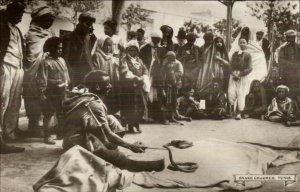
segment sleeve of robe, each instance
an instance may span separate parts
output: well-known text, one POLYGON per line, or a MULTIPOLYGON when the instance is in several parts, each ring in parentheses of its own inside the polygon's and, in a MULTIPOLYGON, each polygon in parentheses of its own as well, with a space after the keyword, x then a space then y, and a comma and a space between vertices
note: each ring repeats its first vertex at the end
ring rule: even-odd
POLYGON ((268 119, 269 119, 269 118, 271 114, 274 110, 275 106, 275 102, 276 102, 275 98, 273 98, 267 109, 267 111, 265 115, 265 118, 268 119))
POLYGON ((293 107, 295 107, 293 103, 294 102, 291 102, 286 105, 288 105, 287 108, 287 117, 291 120, 295 120, 296 119, 295 112, 295 108, 293 107))
POLYGON ((97 54, 100 54, 96 52, 92 57, 92 63, 93 69, 92 70, 98 69, 102 69, 102 62, 100 58, 98 57, 101 57, 97 54))
POLYGON ((46 65, 45 67, 45 62, 42 62, 38 69, 37 75, 36 77, 37 87, 41 95, 42 94, 43 94, 46 89, 47 89, 47 85, 48 71, 46 65))
POLYGON ((135 77, 133 73, 129 70, 126 59, 126 57, 125 57, 121 60, 120 65, 120 79, 131 79, 135 77))

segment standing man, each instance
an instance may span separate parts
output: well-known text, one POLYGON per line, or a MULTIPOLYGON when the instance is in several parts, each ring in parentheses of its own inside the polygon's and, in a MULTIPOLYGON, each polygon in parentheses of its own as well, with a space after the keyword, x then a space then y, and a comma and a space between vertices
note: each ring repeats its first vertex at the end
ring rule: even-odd
POLYGON ((214 36, 212 32, 208 31, 204 34, 203 38, 204 40, 204 45, 201 46, 199 50, 199 57, 201 65, 196 84, 196 90, 200 92, 198 93, 205 93, 205 89, 206 91, 208 87, 209 88, 211 82, 214 77, 213 76, 214 63, 212 62, 213 54, 214 50, 213 49, 214 41, 213 40, 214 36))
POLYGON ((40 136, 39 121, 41 119, 42 111, 40 105, 39 95, 35 79, 37 74, 38 69, 44 57, 43 47, 46 40, 53 36, 49 29, 52 25, 55 17, 52 11, 49 7, 45 6, 36 9, 32 11, 31 15, 32 19, 29 29, 25 36, 26 48, 26 56, 24 66, 24 71, 23 94, 24 102, 27 116, 29 121, 28 124, 28 128, 30 136, 40 136))
POLYGON ((4 143, 3 136, 4 136, 8 139, 15 139, 15 132, 18 127, 19 112, 21 104, 21 94, 23 77, 24 73, 22 64, 24 47, 23 46, 23 40, 21 32, 16 25, 21 21, 24 13, 25 7, 24 1, 19 0, 14 2, 7 5, 6 11, 1 13, 0 34, 1 32, 0 39, 0 153, 2 154, 6 153, 10 153, 23 152, 24 148, 9 146, 4 143))
POLYGON ((97 20, 91 14, 87 13, 82 13, 79 17, 79 22, 76 27, 74 31, 67 35, 63 37, 63 57, 66 61, 67 65, 69 65, 71 78, 71 82, 72 86, 76 86, 83 83, 84 76, 92 69, 92 60, 91 51, 95 43, 97 38, 93 33, 93 23, 97 20))
POLYGON ((177 42, 179 43, 174 44, 174 51, 177 55, 179 49, 185 45, 186 44, 185 40, 186 42, 186 31, 185 33, 184 28, 180 28, 176 37, 177 38, 177 42))
POLYGON ((180 62, 181 60, 184 69, 183 82, 183 87, 191 87, 195 88, 195 84, 198 76, 199 67, 200 63, 199 50, 200 48, 196 45, 194 44, 196 40, 196 34, 194 33, 188 33, 186 37, 187 41, 187 42, 184 46, 180 47, 177 51, 177 57, 180 62))
POLYGON ((262 48, 264 52, 267 63, 268 63, 268 62, 270 58, 271 53, 270 50, 270 45, 269 41, 265 38, 263 38, 264 34, 265 33, 261 30, 257 32, 256 35, 256 40, 258 43, 262 48))
MULTIPOLYGON (((153 116, 155 116, 159 113, 155 113, 160 110, 159 107, 160 107, 159 100, 158 93, 161 79, 160 74, 161 74, 162 62, 165 54, 165 50, 164 48, 160 46, 161 36, 157 33, 152 33, 151 36, 151 42, 142 47, 140 50, 139 56, 143 63, 147 68, 149 72, 150 84, 151 84, 150 88, 149 97, 149 111, 150 115, 148 116, 151 116, 151 112, 153 112, 153 116)), ((145 117, 148 115, 144 115, 144 120, 147 122, 151 122, 152 119, 145 117)))
POLYGON ((295 42, 297 33, 293 30, 289 30, 285 32, 286 40, 287 44, 280 48, 278 61, 279 65, 279 72, 280 76, 282 79, 282 83, 290 88, 292 98, 296 89, 300 88, 300 76, 299 78, 300 70, 300 45, 295 42))

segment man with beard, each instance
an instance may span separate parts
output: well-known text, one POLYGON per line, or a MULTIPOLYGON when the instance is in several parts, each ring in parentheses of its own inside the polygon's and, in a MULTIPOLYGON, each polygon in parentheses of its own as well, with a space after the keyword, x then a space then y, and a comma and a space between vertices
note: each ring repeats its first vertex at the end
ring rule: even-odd
POLYGON ((35 79, 39 67, 41 63, 45 56, 43 50, 44 42, 49 38, 53 36, 49 29, 52 25, 55 17, 52 11, 49 7, 45 6, 36 9, 32 11, 31 15, 32 19, 29 29, 25 36, 26 48, 26 56, 24 66, 24 71, 23 94, 24 102, 27 116, 29 121, 28 124, 28 128, 30 136, 41 136, 39 127, 39 123, 42 114, 40 104, 39 96, 35 79))
POLYGON ((299 78, 300 70, 300 45, 295 42, 297 33, 293 30, 289 30, 285 33, 287 44, 280 49, 279 54, 278 62, 279 64, 279 74, 282 79, 282 83, 286 85, 290 88, 291 92, 291 96, 294 97, 295 90, 299 88, 300 88, 300 76, 299 78))
POLYGON ((5 12, 1 12, 0 34, 0 154, 11 153, 23 152, 24 148, 15 147, 6 145, 4 142, 3 136, 5 136, 9 139, 15 139, 15 132, 18 128, 18 124, 19 112, 21 104, 21 97, 23 77, 24 72, 23 69, 23 64, 22 62, 24 53, 23 40, 21 32, 16 25, 21 21, 25 10, 25 6, 24 1, 19 0, 12 3, 8 4, 5 12))
POLYGON ((226 115, 226 109, 225 111, 226 105, 226 97, 224 92, 223 92, 221 84, 218 79, 216 79, 216 78, 212 80, 212 85, 210 90, 206 96, 205 102, 206 100, 206 108, 205 112, 209 117, 213 119, 220 120, 224 119, 226 115))
POLYGON ((79 22, 76 27, 74 31, 67 35, 63 37, 63 57, 66 61, 66 62, 69 67, 70 74, 71 78, 71 85, 76 86, 83 83, 83 79, 86 74, 92 69, 92 62, 91 51, 95 43, 97 38, 93 33, 93 23, 95 22, 95 18, 91 14, 87 13, 82 13, 79 17, 79 22))

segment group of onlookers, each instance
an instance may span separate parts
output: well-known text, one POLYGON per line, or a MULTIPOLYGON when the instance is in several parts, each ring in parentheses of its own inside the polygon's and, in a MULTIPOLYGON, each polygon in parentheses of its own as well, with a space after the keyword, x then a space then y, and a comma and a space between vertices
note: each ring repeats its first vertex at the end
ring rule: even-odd
POLYGON ((135 32, 128 32, 127 44, 116 34, 118 23, 110 19, 103 23, 105 35, 98 39, 93 32, 93 23, 97 20, 90 13, 83 13, 79 16, 78 23, 72 32, 60 38, 53 35, 49 30, 55 17, 50 8, 45 6, 32 11, 32 21, 24 39, 16 24, 20 22, 25 9, 23 1, 19 0, 8 5, 6 11, 1 12, 1 101, 0 145, 2 153, 21 152, 25 149, 6 145, 2 139, 13 140, 17 134, 36 136, 40 136, 40 125, 42 119, 44 143, 55 144, 52 135, 52 118, 55 114, 57 121, 57 138, 64 138, 64 146, 70 146, 71 138, 85 128, 97 132, 96 127, 103 126, 105 135, 119 144, 135 151, 140 151, 135 146, 125 142, 121 138, 125 131, 134 132, 141 132, 140 123, 160 122, 167 125, 171 123, 180 124, 181 120, 189 121, 202 118, 223 119, 235 116, 237 120, 249 117, 288 122, 297 120, 299 113, 300 95, 298 89, 300 85, 300 46, 295 43, 296 32, 290 29, 285 33, 286 43, 280 47, 277 67, 268 68, 266 64, 270 62, 271 53, 268 40, 263 38, 264 32, 244 27, 228 51, 222 38, 209 31, 204 34, 204 46, 198 47, 195 43, 197 35, 180 28, 176 37, 178 42, 173 42, 173 28, 167 25, 160 27, 161 33, 151 33, 149 41, 145 40, 145 30, 139 29, 135 32), (27 132, 18 131, 18 120, 22 93, 29 122, 27 132))

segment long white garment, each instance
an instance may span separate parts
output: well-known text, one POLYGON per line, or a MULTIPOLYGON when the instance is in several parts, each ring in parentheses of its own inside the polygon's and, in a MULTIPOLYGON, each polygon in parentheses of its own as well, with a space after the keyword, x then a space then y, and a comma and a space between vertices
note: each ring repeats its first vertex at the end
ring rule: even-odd
POLYGON ((3 130, 7 136, 14 140, 15 137, 14 132, 18 127, 19 112, 21 105, 21 100, 22 88, 24 72, 22 68, 17 68, 8 63, 3 62, 0 67, 0 99, 1 103, 0 110, 0 134, 3 130))
POLYGON ((251 83, 251 79, 249 75, 244 76, 242 77, 238 80, 237 81, 233 80, 233 76, 231 74, 229 81, 228 98, 231 105, 234 105, 237 100, 237 107, 239 111, 243 111, 245 106, 245 98, 249 91, 251 83))
POLYGON ((5 54, 3 60, 0 64, 0 134, 2 131, 11 139, 15 139, 14 131, 18 128, 19 112, 21 105, 21 99, 23 79, 24 73, 22 63, 23 58, 22 43, 22 38, 17 27, 9 23, 8 23, 10 31, 10 40, 5 54))
MULTIPOLYGON (((264 53, 262 48, 256 40, 256 30, 250 28, 249 40, 246 52, 250 53, 252 60, 252 67, 253 69, 251 73, 249 74, 250 82, 254 80, 258 80, 262 82, 267 76, 268 73, 267 69, 267 65, 264 53)), ((232 44, 229 54, 230 60, 234 52, 239 51, 240 51, 240 48, 238 44, 239 39, 241 36, 241 31, 235 40, 232 44)))
POLYGON ((152 80, 153 82, 152 75, 154 73, 153 68, 153 64, 155 60, 155 55, 157 54, 157 50, 158 49, 154 48, 154 44, 152 42, 148 43, 151 45, 151 50, 152 58, 151 63, 149 69, 149 81, 150 85, 149 92, 148 96, 149 100, 151 103, 158 100, 157 92, 157 88, 152 86, 152 80))

